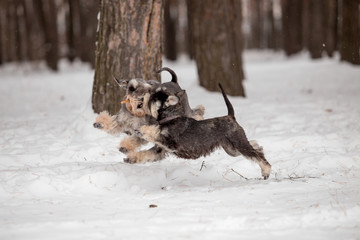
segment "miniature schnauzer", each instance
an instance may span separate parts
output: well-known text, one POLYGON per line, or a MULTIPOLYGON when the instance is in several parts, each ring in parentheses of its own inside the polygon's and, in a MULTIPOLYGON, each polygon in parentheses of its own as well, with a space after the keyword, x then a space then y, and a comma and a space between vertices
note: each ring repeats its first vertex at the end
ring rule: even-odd
MULTIPOLYGON (((121 141, 119 150, 125 154, 127 154, 127 158, 124 159, 125 162, 134 163, 142 163, 148 161, 155 161, 163 159, 165 157, 166 151, 162 148, 156 145, 148 150, 136 152, 135 150, 148 142, 135 134, 135 130, 140 129, 141 126, 149 124, 144 116, 146 114, 144 106, 148 105, 148 102, 151 95, 159 87, 164 86, 171 92, 175 93, 182 90, 177 82, 177 77, 174 71, 165 67, 156 72, 168 71, 172 76, 171 81, 161 84, 154 80, 146 81, 142 79, 120 80, 114 79, 120 87, 126 89, 125 99, 118 114, 111 116, 107 111, 101 112, 94 123, 94 127, 105 131, 113 135, 117 135, 121 133, 125 133, 131 135, 121 141)), ((187 96, 184 96, 184 100, 182 101, 184 112, 188 117, 192 117, 196 119, 203 119, 204 111, 204 107, 199 105, 196 109, 191 109, 187 100, 187 96)))
POLYGON ((262 148, 255 141, 249 142, 242 127, 236 121, 233 108, 224 91, 219 83, 228 111, 228 116, 220 117, 199 121, 184 116, 184 109, 180 103, 185 91, 181 91, 175 94, 163 87, 153 94, 149 100, 148 107, 151 113, 150 120, 151 125, 145 125, 140 128, 138 135, 150 142, 154 143, 179 157, 187 159, 194 159, 208 155, 217 148, 222 147, 228 155, 235 157, 241 154, 245 157, 258 163, 261 169, 262 176, 266 179, 270 176, 271 166, 265 158, 262 148))

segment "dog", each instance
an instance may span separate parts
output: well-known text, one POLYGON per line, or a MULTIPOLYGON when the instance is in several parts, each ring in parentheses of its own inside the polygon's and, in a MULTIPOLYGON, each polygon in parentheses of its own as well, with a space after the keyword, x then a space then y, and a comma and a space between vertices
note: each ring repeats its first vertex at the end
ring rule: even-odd
POLYGON ((181 98, 186 94, 184 90, 174 94, 163 87, 154 93, 149 100, 148 107, 151 113, 148 122, 152 124, 142 126, 138 132, 138 135, 150 142, 152 142, 181 158, 190 159, 196 159, 202 156, 207 156, 216 149, 222 147, 228 155, 235 157, 241 154, 245 157, 258 163, 260 167, 263 178, 268 180, 271 170, 271 166, 266 159, 264 155, 263 150, 255 141, 249 142, 243 129, 237 122, 234 115, 234 109, 223 89, 220 83, 219 85, 228 110, 227 116, 197 121, 191 118, 185 116, 184 109, 181 105, 181 98))
MULTIPOLYGON (((147 119, 145 117, 146 112, 143 106, 147 105, 150 97, 158 87, 166 87, 171 92, 175 93, 182 90, 177 81, 177 77, 174 71, 169 68, 165 67, 156 72, 168 71, 172 77, 171 81, 161 84, 154 80, 150 80, 146 81, 142 79, 120 80, 114 77, 114 79, 121 88, 126 89, 125 99, 118 114, 112 116, 106 111, 100 113, 93 126, 106 132, 113 135, 118 135, 121 133, 125 133, 130 136, 121 141, 119 151, 120 151, 128 156, 123 160, 128 163, 143 163, 149 161, 157 161, 162 159, 165 157, 166 151, 162 148, 156 145, 148 150, 140 151, 136 151, 138 148, 147 143, 147 141, 137 135, 135 130, 139 130, 141 126, 148 124, 147 119)), ((191 109, 186 96, 184 96, 184 100, 182 102, 182 106, 184 110, 184 114, 189 117, 193 117, 196 119, 203 119, 205 109, 201 105, 194 109, 191 109)))

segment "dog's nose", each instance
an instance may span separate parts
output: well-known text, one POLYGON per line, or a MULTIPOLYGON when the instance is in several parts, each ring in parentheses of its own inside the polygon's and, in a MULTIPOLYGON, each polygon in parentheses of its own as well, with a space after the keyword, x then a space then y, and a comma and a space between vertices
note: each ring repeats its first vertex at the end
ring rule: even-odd
POLYGON ((137 109, 139 109, 143 107, 143 103, 141 103, 137 105, 137 109))

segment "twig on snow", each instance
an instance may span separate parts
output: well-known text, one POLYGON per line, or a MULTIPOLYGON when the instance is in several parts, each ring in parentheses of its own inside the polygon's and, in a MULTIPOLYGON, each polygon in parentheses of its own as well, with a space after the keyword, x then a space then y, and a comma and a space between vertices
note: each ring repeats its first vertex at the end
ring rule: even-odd
POLYGON ((200 170, 201 172, 204 167, 206 168, 205 161, 202 161, 202 164, 200 170))
POLYGON ((231 171, 232 171, 237 174, 241 177, 248 181, 249 179, 245 177, 233 169, 231 167, 231 171))

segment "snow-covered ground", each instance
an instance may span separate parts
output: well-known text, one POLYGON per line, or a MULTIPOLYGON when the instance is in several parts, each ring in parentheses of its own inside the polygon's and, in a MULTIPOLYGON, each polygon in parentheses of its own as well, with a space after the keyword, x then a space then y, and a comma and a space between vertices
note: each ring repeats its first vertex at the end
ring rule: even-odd
MULTIPOLYGON (((312 61, 304 54, 288 59, 281 55, 265 52, 247 52, 244 57, 245 62, 247 98, 230 97, 235 109, 237 120, 244 127, 249 139, 256 139, 264 148, 266 156, 273 167, 269 180, 260 180, 260 168, 242 157, 232 158, 220 149, 208 157, 195 160, 184 160, 170 156, 160 162, 132 166, 123 162, 124 155, 117 150, 121 138, 108 135, 92 127, 96 115, 91 110, 91 97, 93 70, 82 64, 69 65, 63 61, 60 73, 54 73, 42 67, 8 65, 0 68, 0 239, 226 239, 360 239, 360 68, 332 59, 312 61), (203 160, 206 164, 200 171, 203 160)), ((221 93, 211 93, 198 86, 196 79, 196 69, 193 62, 182 60, 176 63, 163 63, 176 71, 181 85, 186 89, 192 106, 203 104, 206 108, 206 117, 222 116, 227 112, 221 93)), ((171 78, 163 73, 163 81, 171 78)))

